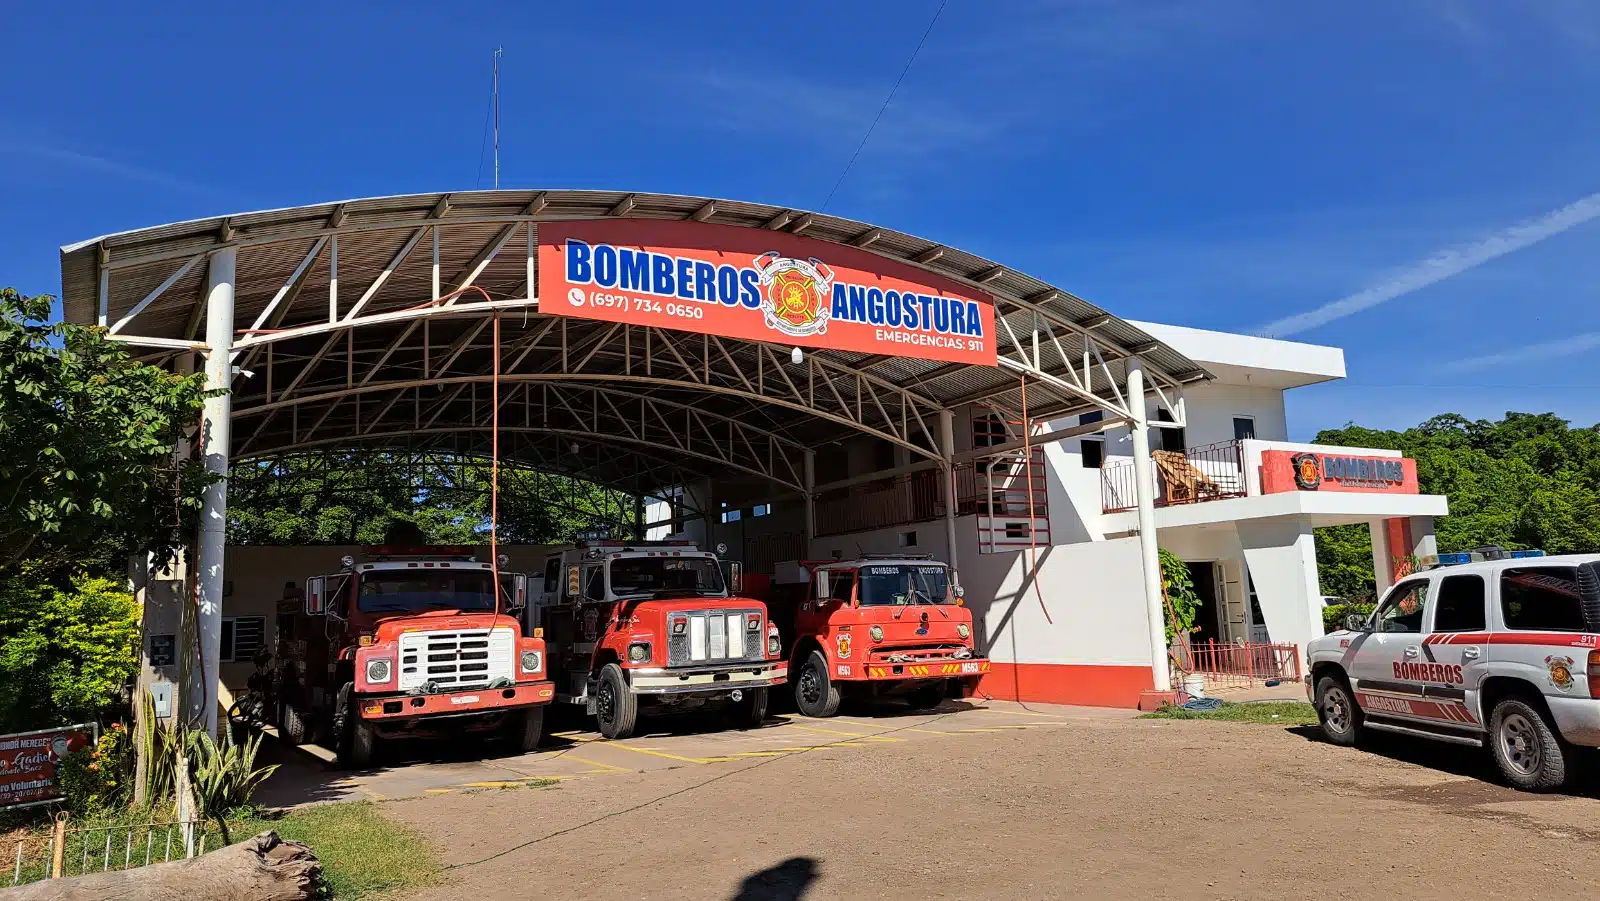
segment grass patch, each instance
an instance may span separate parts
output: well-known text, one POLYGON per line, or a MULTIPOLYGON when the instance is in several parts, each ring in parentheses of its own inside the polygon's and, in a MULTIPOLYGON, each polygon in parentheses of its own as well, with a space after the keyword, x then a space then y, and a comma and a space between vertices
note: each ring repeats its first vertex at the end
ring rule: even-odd
POLYGON ((1144 714, 1143 718, 1199 720, 1213 720, 1258 723, 1277 725, 1315 725, 1319 722, 1315 708, 1310 703, 1294 701, 1286 702, 1226 703, 1216 710, 1204 711, 1187 710, 1177 706, 1168 706, 1151 713, 1144 714))
POLYGON ((425 885, 437 880, 441 865, 431 848, 420 834, 381 815, 370 802, 347 802, 296 809, 276 819, 252 819, 231 828, 235 841, 268 829, 276 831, 282 839, 300 842, 310 846, 324 867, 324 878, 336 900, 351 901, 379 893, 425 885))

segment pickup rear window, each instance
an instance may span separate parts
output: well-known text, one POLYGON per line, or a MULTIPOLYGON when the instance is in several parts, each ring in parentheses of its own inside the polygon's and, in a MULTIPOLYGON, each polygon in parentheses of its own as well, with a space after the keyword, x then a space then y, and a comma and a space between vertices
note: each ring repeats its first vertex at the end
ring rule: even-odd
POLYGON ((1526 567, 1506 569, 1502 572, 1500 590, 1502 611, 1507 629, 1585 633, 1586 627, 1580 601, 1576 567, 1526 567))

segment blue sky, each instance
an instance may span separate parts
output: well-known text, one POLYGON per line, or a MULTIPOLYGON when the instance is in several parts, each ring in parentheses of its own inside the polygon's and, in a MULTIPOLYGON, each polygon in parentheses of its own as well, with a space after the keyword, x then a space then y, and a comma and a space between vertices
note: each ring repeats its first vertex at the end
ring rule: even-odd
MULTIPOLYGON (((1290 393, 1290 427, 1297 438, 1346 421, 1401 428, 1444 410, 1494 418, 1507 410, 1554 411, 1585 426, 1600 421, 1600 253, 1600 139, 1600 4, 1584 0, 1409 0, 1284 3, 1261 0, 1008 2, 952 0, 828 211, 926 236, 1008 263, 1129 317, 1244 332, 1295 321, 1293 338, 1345 347, 1351 379, 1290 393)), ((803 14, 760 12, 760 4, 75 4, 69 17, 38 3, 8 8, 8 75, 0 85, 0 280, 30 293, 58 291, 58 245, 113 231, 202 216, 371 195, 490 186, 483 145, 491 49, 503 45, 502 184, 509 187, 600 187, 729 196, 813 209, 822 205, 938 5, 936 0, 871 3, 809 2, 803 14)))

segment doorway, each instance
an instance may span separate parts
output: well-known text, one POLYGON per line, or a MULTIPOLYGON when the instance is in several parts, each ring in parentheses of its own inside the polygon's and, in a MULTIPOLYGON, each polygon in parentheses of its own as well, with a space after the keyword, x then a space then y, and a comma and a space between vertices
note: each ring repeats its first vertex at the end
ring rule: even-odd
POLYGON ((1221 621, 1219 600, 1217 594, 1217 582, 1214 562, 1187 562, 1194 590, 1200 601, 1195 617, 1195 630, 1190 637, 1195 644, 1212 641, 1223 642, 1225 638, 1218 625, 1221 621))

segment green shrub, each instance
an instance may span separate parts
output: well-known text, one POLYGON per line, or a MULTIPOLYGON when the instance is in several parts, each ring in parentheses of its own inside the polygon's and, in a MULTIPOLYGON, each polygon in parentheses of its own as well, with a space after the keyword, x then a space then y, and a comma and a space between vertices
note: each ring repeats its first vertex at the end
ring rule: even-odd
POLYGON ((248 804, 255 788, 277 769, 278 765, 255 768, 255 761, 262 738, 259 734, 242 742, 235 742, 229 729, 224 731, 224 740, 218 745, 203 731, 189 732, 188 746, 194 796, 204 816, 216 822, 222 831, 225 842, 231 842, 227 821, 228 813, 248 804))
POLYGON ((1375 608, 1375 604, 1358 602, 1332 605, 1323 607, 1323 622, 1325 633, 1329 633, 1342 628, 1343 621, 1350 614, 1370 615, 1375 608))
POLYGON ((1174 637, 1174 619, 1178 628, 1186 633, 1193 631, 1197 612, 1201 600, 1196 592, 1188 565, 1170 550, 1160 549, 1159 557, 1162 587, 1170 608, 1166 617, 1166 639, 1170 645, 1174 637))
POLYGON ((78 575, 66 589, 51 586, 35 572, 26 568, 0 581, 0 732, 21 731, 95 720, 119 698, 138 667, 139 613, 132 595, 111 579, 78 575))

